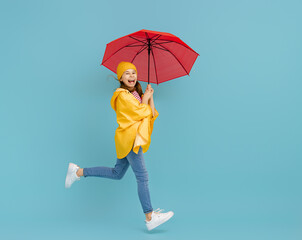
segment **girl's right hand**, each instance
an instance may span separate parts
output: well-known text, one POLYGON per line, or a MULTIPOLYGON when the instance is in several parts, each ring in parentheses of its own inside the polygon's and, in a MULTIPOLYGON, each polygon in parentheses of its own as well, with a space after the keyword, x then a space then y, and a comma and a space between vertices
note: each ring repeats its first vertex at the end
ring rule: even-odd
POLYGON ((154 91, 150 84, 148 84, 146 90, 145 89, 145 94, 147 94, 148 98, 148 99, 152 97, 154 91))
POLYGON ((152 96, 154 91, 149 83, 148 85, 143 96, 143 102, 148 102, 149 100, 152 96))

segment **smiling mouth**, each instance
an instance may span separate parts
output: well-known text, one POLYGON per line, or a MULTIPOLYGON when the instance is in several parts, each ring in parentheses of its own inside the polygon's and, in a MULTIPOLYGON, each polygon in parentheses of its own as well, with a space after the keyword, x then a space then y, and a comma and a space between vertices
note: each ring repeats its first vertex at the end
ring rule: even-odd
POLYGON ((128 80, 129 83, 134 83, 136 81, 134 80, 128 80))

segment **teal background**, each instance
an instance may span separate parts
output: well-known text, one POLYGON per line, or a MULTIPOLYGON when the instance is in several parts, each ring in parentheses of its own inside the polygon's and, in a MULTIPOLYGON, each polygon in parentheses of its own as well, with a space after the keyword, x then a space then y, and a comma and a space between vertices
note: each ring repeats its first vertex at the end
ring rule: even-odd
POLYGON ((1 42, 0 101, 0 158, 1 162, 0 239, 144 239, 267 240, 272 239, 297 240, 302 238, 301 178, 302 140, 302 123, 301 68, 302 60, 301 1, 238 0, 222 1, 90 1, 1 1, 0 8, 1 42), (177 36, 200 54, 189 75, 158 85, 153 84, 155 103, 159 116, 155 123, 150 150, 144 155, 149 175, 152 207, 175 211, 175 216, 168 222, 151 232, 146 231, 144 217, 138 198, 135 177, 130 167, 122 181, 97 178, 87 178, 75 183, 69 190, 64 185, 68 163, 73 162, 83 167, 114 166, 116 158, 114 133, 117 126, 115 113, 110 106, 110 99, 118 84, 111 76, 111 71, 100 65, 107 42, 142 29, 167 32, 177 36))

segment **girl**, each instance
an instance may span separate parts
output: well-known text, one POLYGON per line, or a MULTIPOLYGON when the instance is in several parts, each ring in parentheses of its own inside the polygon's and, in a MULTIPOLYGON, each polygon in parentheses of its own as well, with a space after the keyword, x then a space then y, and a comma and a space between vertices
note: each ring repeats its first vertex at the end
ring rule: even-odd
POLYGON ((145 222, 148 230, 151 230, 170 219, 175 214, 171 211, 162 214, 162 209, 157 209, 153 212, 148 185, 148 173, 145 164, 143 155, 148 149, 150 145, 154 121, 157 117, 158 113, 154 106, 153 95, 154 91, 149 83, 143 95, 141 84, 137 81, 137 71, 135 65, 129 62, 120 62, 117 68, 117 79, 120 83, 120 87, 116 89, 110 102, 113 109, 116 111, 117 119, 119 126, 116 130, 115 137, 115 141, 117 157, 116 163, 114 168, 104 167, 80 168, 77 164, 69 163, 69 165, 65 182, 65 187, 70 188, 72 184, 83 176, 88 177, 92 176, 97 177, 101 177, 119 180, 123 177, 130 165, 136 177, 138 189, 138 194, 141 205, 146 218, 145 222))

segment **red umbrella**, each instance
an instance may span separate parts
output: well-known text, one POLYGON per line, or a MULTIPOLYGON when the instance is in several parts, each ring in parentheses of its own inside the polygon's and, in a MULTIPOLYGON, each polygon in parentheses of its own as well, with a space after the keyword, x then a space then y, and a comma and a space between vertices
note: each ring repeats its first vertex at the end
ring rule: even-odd
POLYGON ((122 61, 132 62, 136 66, 138 73, 138 80, 141 81, 155 83, 159 84, 160 83, 189 74, 193 65, 199 54, 197 53, 179 38, 169 33, 153 31, 143 29, 115 40, 107 44, 104 56, 101 64, 116 73, 117 66, 122 61))

